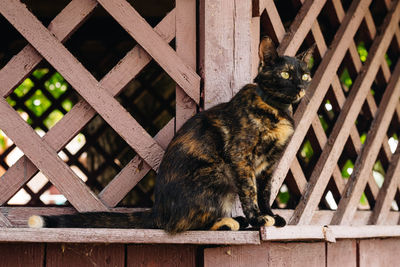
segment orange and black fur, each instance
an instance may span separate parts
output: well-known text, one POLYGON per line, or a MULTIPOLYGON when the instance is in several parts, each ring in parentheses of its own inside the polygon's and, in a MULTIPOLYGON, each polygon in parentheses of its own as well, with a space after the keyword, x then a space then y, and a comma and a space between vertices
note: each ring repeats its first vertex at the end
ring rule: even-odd
POLYGON ((185 123, 168 146, 158 173, 155 190, 155 203, 151 211, 131 214, 109 213, 86 213, 73 215, 51 216, 31 216, 30 221, 31 226, 54 227, 149 228, 162 228, 171 234, 193 229, 237 230, 250 224, 254 227, 277 225, 282 227, 286 224, 285 220, 272 212, 269 204, 271 177, 275 165, 293 132, 293 120, 291 116, 291 105, 303 97, 311 79, 307 64, 313 49, 308 50, 297 57, 278 56, 272 41, 267 37, 260 42, 260 68, 254 84, 247 84, 228 102, 199 113, 185 123), (237 193, 240 199, 246 218, 229 218, 237 193))

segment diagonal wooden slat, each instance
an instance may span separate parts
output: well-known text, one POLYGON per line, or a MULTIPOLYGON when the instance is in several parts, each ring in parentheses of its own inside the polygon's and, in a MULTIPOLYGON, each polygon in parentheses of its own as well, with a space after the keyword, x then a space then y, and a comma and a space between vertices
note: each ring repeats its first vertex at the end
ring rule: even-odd
MULTIPOLYGON (((42 59, 42 57, 32 46, 28 44, 0 70, 0 95, 5 97, 9 95, 15 87, 23 81, 34 69, 42 59)), ((49 31, 62 42, 66 41, 72 34, 85 20, 92 12, 97 5, 96 0, 72 0, 52 21, 48 27, 49 31)))
POLYGON ((117 22, 146 50, 191 98, 199 105, 200 100, 200 78, 176 53, 162 38, 154 32, 152 28, 129 3, 124 0, 97 0, 111 16, 112 15, 117 22))
MULTIPOLYGON (((56 125, 49 130, 43 138, 48 143, 57 151, 63 148, 97 113, 85 100, 80 100, 56 125)), ((109 90, 111 94, 116 95, 124 88, 129 81, 133 78, 151 61, 151 57, 137 44, 101 81, 100 84, 109 90)), ((22 156, 14 165, 9 168, 5 174, 1 177, 2 181, 0 184, 0 205, 6 202, 39 170, 35 166, 26 156, 22 156)), ((175 36, 175 13, 173 9, 154 29, 167 41, 171 41, 175 36)), ((31 66, 31 57, 26 57, 24 63, 31 66)), ((20 53, 15 57, 23 57, 26 53, 20 53)), ((17 61, 24 60, 19 58, 17 61)))
POLYGON ((328 89, 339 65, 344 56, 349 45, 362 20, 363 16, 368 8, 371 0, 360 0, 353 1, 342 23, 337 32, 329 50, 325 54, 314 76, 308 92, 307 98, 300 103, 294 115, 294 120, 297 124, 296 129, 282 157, 277 166, 272 179, 271 200, 275 199, 279 189, 282 184, 290 165, 296 154, 301 144, 328 89))
POLYGON ((65 196, 78 211, 106 211, 107 207, 91 192, 85 184, 69 167, 62 159, 58 157, 57 152, 53 149, 44 141, 33 130, 6 101, 4 98, 0 97, 0 118, 8 118, 0 120, 0 127, 15 143, 24 153, 65 196))
MULTIPOLYGON (((115 207, 138 182, 147 174, 151 167, 142 160, 139 156, 135 156, 114 179, 100 192, 99 197, 107 206, 111 207, 115 207)), ((166 149, 168 145, 174 134, 174 120, 171 120, 154 138, 156 142, 160 144, 163 149, 166 149)))
POLYGON ((400 96, 400 64, 397 64, 396 68, 388 85, 385 91, 378 109, 377 115, 373 121, 363 148, 355 164, 354 171, 346 185, 344 193, 332 220, 332 224, 349 224, 353 217, 358 203, 374 164, 380 149, 390 123, 400 96))
POLYGON ((1 228, 5 228, 12 227, 13 226, 10 221, 6 218, 2 212, 0 210, 0 226, 1 228))
POLYGON ((321 0, 317 1, 311 0, 305 0, 302 6, 291 25, 289 30, 283 39, 280 45, 277 50, 279 54, 284 54, 290 56, 294 56, 301 45, 306 36, 309 32, 312 26, 316 20, 326 1, 327 0, 321 0))
POLYGON ((389 44, 395 28, 398 22, 398 5, 396 5, 396 9, 387 14, 384 23, 385 31, 378 36, 371 47, 370 52, 371 56, 367 60, 355 82, 344 106, 333 129, 327 145, 324 149, 315 167, 310 179, 305 193, 302 198, 291 219, 291 224, 305 224, 309 222, 321 197, 324 189, 328 182, 333 169, 334 164, 340 155, 351 128, 368 93, 370 87, 378 70, 380 61, 389 44))
POLYGON ((276 36, 279 41, 283 39, 285 34, 285 29, 281 21, 280 17, 273 0, 261 0, 260 3, 260 15, 265 10, 269 17, 276 36))
POLYGON ((373 212, 369 221, 369 224, 384 224, 387 217, 390 211, 391 205, 396 193, 396 191, 400 183, 400 146, 399 144, 394 155, 393 155, 392 160, 390 164, 387 172, 385 176, 384 182, 380 190, 374 207, 373 212))
POLYGON ((11 0, 10 3, 0 2, 0 12, 42 55, 79 93, 102 117, 106 121, 152 168, 157 169, 160 163, 164 151, 141 126, 118 102, 112 95, 105 90, 102 86, 52 34, 28 11, 24 5, 15 0, 11 0), (24 20, 18 20, 21 16, 25 18, 24 20))

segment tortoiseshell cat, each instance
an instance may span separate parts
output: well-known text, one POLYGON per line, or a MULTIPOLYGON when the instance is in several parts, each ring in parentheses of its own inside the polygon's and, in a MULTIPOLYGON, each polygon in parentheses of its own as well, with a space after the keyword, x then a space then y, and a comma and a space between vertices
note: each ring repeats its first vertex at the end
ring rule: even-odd
POLYGON ((291 116, 291 104, 297 102, 304 96, 311 79, 307 65, 312 53, 313 47, 297 57, 278 56, 271 38, 265 37, 260 44, 259 56, 261 64, 254 84, 245 85, 228 103, 220 104, 189 119, 177 133, 169 145, 160 166, 155 188, 155 203, 151 211, 129 214, 99 212, 57 216, 32 216, 29 220, 30 227, 81 227, 122 228, 161 228, 170 233, 176 233, 191 229, 236 230, 247 227, 250 223, 253 227, 268 226, 283 226, 287 223, 283 218, 273 213, 269 205, 271 177, 275 165, 293 132, 293 120, 291 116), (229 218, 234 203, 236 194, 238 194, 246 217, 229 218))

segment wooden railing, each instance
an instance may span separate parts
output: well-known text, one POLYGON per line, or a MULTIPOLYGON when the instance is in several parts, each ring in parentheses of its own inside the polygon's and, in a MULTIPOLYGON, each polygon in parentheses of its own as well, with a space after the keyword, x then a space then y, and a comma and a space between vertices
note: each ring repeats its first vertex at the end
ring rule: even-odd
MULTIPOLYGON (((283 1, 263 0, 244 1, 202 0, 198 9, 194 0, 177 0, 175 7, 153 30, 126 0, 74 0, 52 21, 47 29, 17 0, 0 2, 0 12, 30 43, 0 70, 0 127, 25 154, 0 178, 0 206, 4 204, 40 170, 59 190, 77 211, 109 210, 115 207, 149 170, 157 169, 164 151, 174 132, 185 120, 193 115, 200 100, 200 78, 196 73, 196 30, 199 29, 199 69, 204 82, 203 91, 204 109, 229 99, 246 83, 251 82, 256 73, 258 64, 257 49, 261 35, 269 35, 278 46, 279 53, 292 56, 315 43, 313 79, 306 96, 295 109, 294 117, 296 130, 274 173, 271 204, 276 208, 285 207, 277 210, 292 226, 281 229, 264 229, 262 239, 272 240, 286 231, 285 239, 304 233, 300 239, 331 239, 344 237, 342 225, 399 224, 399 211, 390 209, 400 205, 400 145, 393 154, 387 141, 393 136, 400 136, 400 62, 398 58, 400 47, 400 1, 357 0, 353 1, 319 0, 293 1, 292 6, 282 6, 283 1), (97 113, 138 153, 125 167, 99 194, 95 195, 57 154, 97 113), (28 76, 43 59, 47 60, 72 86, 83 97, 42 139, 33 130, 4 99, 28 76), (98 82, 62 44, 85 20, 97 5, 101 5, 138 43, 105 77, 98 82), (176 118, 168 123, 153 139, 142 127, 114 98, 153 58, 176 83, 176 118), (378 185, 371 169, 378 160, 385 170, 383 183, 378 185), (352 171, 349 178, 342 178, 347 161, 352 162, 352 171), (286 189, 289 194, 289 202, 280 198, 286 189), (167 44, 175 37, 176 51, 167 44), (366 59, 359 56, 360 50, 367 51, 366 59), (294 231, 292 227, 303 227, 304 231, 294 231), (301 155, 305 151, 311 151, 311 156, 301 155), (327 229, 321 225, 338 225, 327 229), (197 10, 200 24, 196 25, 197 10), (360 206, 362 196, 366 202, 360 206), (347 85, 344 79, 351 79, 347 85)), ((73 212, 68 208, 61 209, 0 207, 0 227, 22 227, 28 215, 35 213, 58 213, 73 212)), ((257 243, 258 236, 251 232, 242 234, 241 242, 257 243)), ((17 235, 17 229, 12 229, 13 235, 23 238, 36 230, 27 230, 17 235)), ((194 234, 202 242, 211 242, 207 233, 194 234)), ((378 227, 374 229, 387 237, 387 230, 378 227)), ((82 233, 70 232, 73 242, 82 233)), ((215 243, 235 242, 233 237, 218 242, 213 239, 215 243)), ((149 241, 164 235, 157 231, 149 241)), ((175 242, 185 242, 194 236, 189 232, 189 237, 175 242)), ((106 239, 103 231, 92 233, 106 239)), ((132 242, 136 236, 123 238, 132 242)), ((114 236, 122 238, 122 231, 114 236)), ((64 234, 62 240, 68 242, 68 238, 64 234)), ((50 238, 47 232, 41 233, 50 238)))

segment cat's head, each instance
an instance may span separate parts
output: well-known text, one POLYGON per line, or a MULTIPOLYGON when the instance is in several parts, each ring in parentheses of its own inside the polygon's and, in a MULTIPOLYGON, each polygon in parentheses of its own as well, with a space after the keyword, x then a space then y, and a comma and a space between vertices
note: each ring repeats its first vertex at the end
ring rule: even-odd
POLYGON ((259 72, 255 80, 255 81, 268 97, 276 101, 287 104, 295 103, 303 97, 311 81, 311 74, 308 65, 314 49, 314 46, 295 57, 283 56, 279 56, 272 41, 269 37, 264 37, 260 44, 259 51, 260 63, 259 72))

